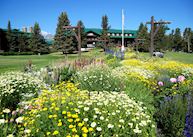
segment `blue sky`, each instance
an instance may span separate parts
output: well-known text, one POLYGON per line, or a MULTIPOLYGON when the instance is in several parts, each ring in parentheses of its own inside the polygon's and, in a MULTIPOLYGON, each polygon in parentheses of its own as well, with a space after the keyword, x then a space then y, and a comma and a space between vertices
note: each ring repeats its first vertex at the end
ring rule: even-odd
POLYGON ((39 23, 42 30, 54 34, 57 26, 58 17, 63 11, 67 12, 72 25, 76 25, 78 20, 82 20, 86 27, 99 28, 101 27, 101 17, 106 14, 109 18, 109 23, 112 27, 110 28, 121 29, 121 9, 124 9, 125 13, 125 28, 133 30, 138 29, 140 22, 144 22, 149 21, 151 16, 154 15, 156 20, 161 20, 159 19, 167 20, 173 22, 168 26, 172 29, 178 27, 180 27, 183 31, 185 27, 191 27, 193 30, 193 0, 0 0, 0 28, 6 28, 8 20, 12 21, 11 22, 12 28, 16 28, 20 29, 25 26, 27 27, 32 26, 35 22, 39 23))

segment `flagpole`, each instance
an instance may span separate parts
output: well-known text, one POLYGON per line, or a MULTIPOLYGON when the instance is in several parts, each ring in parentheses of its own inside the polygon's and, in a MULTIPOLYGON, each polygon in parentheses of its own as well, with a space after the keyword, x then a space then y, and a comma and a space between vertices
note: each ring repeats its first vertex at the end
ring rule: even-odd
POLYGON ((124 51, 124 10, 122 8, 122 42, 121 51, 124 51))

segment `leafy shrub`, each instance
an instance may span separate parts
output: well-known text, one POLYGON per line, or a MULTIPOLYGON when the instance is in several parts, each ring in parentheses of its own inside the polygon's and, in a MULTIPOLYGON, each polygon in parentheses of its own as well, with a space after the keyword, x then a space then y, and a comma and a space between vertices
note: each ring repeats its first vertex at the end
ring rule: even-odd
POLYGON ((75 69, 71 68, 73 67, 68 66, 66 68, 65 66, 62 70, 61 68, 60 75, 60 81, 70 81, 72 77, 76 72, 75 69))
POLYGON ((177 96, 169 97, 165 97, 164 100, 161 101, 159 105, 156 113, 155 116, 158 128, 161 129, 161 134, 165 135, 163 136, 179 137, 183 137, 183 132, 185 124, 185 118, 187 110, 187 99, 184 97, 180 95, 175 95, 177 96))
POLYGON ((88 91, 80 91, 71 83, 63 83, 55 87, 56 88, 53 92, 48 91, 44 91, 41 96, 33 100, 29 105, 31 108, 25 114, 23 118, 23 126, 19 128, 20 134, 18 135, 23 136, 27 135, 30 136, 56 136, 61 137, 66 136, 73 137, 80 136, 84 137, 89 136, 89 137, 100 136, 137 136, 142 137, 146 136, 151 137, 155 137, 155 126, 151 116, 146 110, 147 108, 143 106, 143 103, 134 101, 125 94, 124 93, 108 92, 92 92, 89 97, 88 91))
POLYGON ((74 78, 75 82, 79 83, 80 84, 80 88, 83 89, 91 91, 123 91, 125 87, 124 80, 122 77, 117 74, 112 73, 111 69, 107 66, 105 65, 91 65, 84 68, 84 69, 76 73, 76 75, 74 78))
POLYGON ((0 54, 1 55, 7 56, 12 55, 33 55, 33 52, 3 52, 1 53, 0 54))
POLYGON ((24 101, 37 96, 39 91, 43 85, 43 82, 37 78, 30 75, 30 74, 19 72, 11 72, 3 74, 0 77, 0 108, 9 108, 13 109, 16 108, 17 104, 22 101, 24 101))

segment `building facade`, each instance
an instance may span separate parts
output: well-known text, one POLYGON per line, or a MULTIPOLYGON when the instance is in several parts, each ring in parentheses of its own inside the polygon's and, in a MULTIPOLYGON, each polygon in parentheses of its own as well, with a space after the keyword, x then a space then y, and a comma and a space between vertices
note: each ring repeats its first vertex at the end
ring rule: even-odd
MULTIPOLYGON (((94 47, 98 44, 96 43, 101 41, 100 37, 102 33, 102 29, 90 28, 85 28, 85 32, 87 37, 87 47, 94 47)), ((121 46, 122 40, 122 30, 114 29, 109 29, 107 35, 108 33, 109 39, 110 37, 110 42, 115 44, 119 46, 120 44, 121 46)), ((127 46, 129 45, 127 44, 132 44, 135 40, 135 39, 137 36, 137 30, 124 30, 124 45, 127 46)))

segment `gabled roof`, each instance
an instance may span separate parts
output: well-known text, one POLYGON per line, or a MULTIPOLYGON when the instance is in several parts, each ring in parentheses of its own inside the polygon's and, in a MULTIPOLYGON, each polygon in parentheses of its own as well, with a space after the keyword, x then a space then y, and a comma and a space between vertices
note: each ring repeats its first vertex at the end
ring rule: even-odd
MULTIPOLYGON (((96 34, 101 35, 102 33, 102 29, 94 28, 85 28, 85 32, 88 33, 88 32, 92 32, 96 34)), ((126 39, 126 37, 131 38, 136 38, 137 34, 138 31, 136 30, 124 30, 124 34, 133 34, 133 36, 125 36, 126 39)), ((121 34, 122 32, 122 30, 120 29, 109 29, 108 32, 111 33, 118 34, 116 33, 121 34)), ((121 36, 109 36, 112 38, 121 38, 121 36)))

